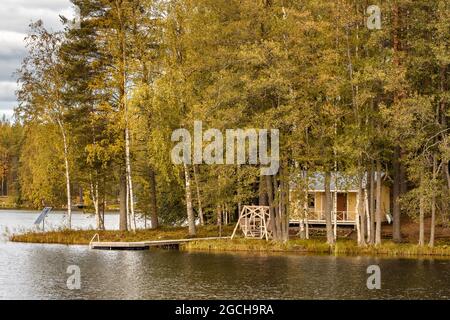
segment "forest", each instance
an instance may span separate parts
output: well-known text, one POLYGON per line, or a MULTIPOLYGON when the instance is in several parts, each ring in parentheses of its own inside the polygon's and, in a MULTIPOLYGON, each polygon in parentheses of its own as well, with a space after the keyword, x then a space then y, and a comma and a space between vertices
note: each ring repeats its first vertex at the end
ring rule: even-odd
MULTIPOLYGON (((370 28, 372 1, 357 0, 70 0, 80 13, 79 19, 72 20, 62 16, 64 31, 47 30, 44 21, 33 21, 26 39, 27 55, 16 75, 19 86, 14 121, 2 120, 0 127, 0 142, 2 173, 2 195, 8 194, 16 204, 36 208, 52 206, 66 209, 69 229, 73 208, 82 203, 95 215, 98 229, 104 229, 104 211, 115 209, 120 211, 120 229, 136 231, 136 219, 146 217, 149 227, 185 223, 194 236, 197 225, 229 223, 236 220, 242 204, 268 205, 274 226, 274 240, 287 241, 289 234, 289 220, 293 213, 292 198, 303 206, 308 200, 308 177, 317 172, 325 173, 325 209, 327 242, 333 245, 331 186, 332 172, 342 172, 357 177, 360 197, 368 193, 369 213, 365 214, 361 197, 357 221, 358 245, 381 244, 381 183, 389 184, 392 193, 393 241, 401 241, 402 218, 408 216, 418 223, 420 233, 419 244, 433 246, 435 225, 450 227, 450 93, 449 89, 450 57, 450 2, 445 0, 379 0, 379 24, 370 28), (202 121, 204 127, 218 130, 260 128, 279 130, 279 172, 271 176, 261 176, 259 165, 175 164, 171 161, 172 133, 180 127, 192 131, 196 121, 202 121), (431 218, 431 228, 425 231, 425 218, 431 218)), ((299 214, 306 220, 307 210, 299 214)))

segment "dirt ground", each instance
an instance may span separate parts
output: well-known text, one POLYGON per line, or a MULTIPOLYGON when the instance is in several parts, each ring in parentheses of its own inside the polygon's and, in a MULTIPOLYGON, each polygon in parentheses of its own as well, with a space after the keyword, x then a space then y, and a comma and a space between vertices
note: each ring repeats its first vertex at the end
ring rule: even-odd
MULTIPOLYGON (((406 216, 402 216, 401 221, 401 230, 402 240, 406 242, 417 242, 419 238, 419 225, 418 221, 413 221, 410 217, 406 216)), ((450 226, 446 226, 438 221, 436 225, 435 236, 436 241, 450 241, 450 226)), ((392 238, 392 225, 383 225, 382 230, 382 238, 392 238)), ((425 241, 428 242, 429 240, 430 232, 431 218, 425 218, 425 241)))

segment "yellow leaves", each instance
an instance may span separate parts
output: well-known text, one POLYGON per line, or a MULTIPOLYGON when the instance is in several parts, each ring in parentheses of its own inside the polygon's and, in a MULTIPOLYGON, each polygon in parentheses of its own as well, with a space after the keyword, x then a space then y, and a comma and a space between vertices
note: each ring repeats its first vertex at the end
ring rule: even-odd
POLYGON ((102 140, 97 143, 93 144, 89 144, 85 147, 86 155, 86 161, 90 166, 94 167, 99 164, 102 169, 107 169, 110 164, 110 162, 114 160, 117 156, 123 152, 123 146, 111 143, 111 141, 107 140, 102 140))
POLYGON ((42 200, 57 204, 61 203, 63 199, 60 197, 64 192, 64 180, 59 178, 64 175, 64 163, 62 158, 61 145, 61 140, 56 127, 49 125, 30 125, 25 136, 25 142, 21 151, 19 177, 21 184, 22 197, 38 206, 42 205, 42 200))

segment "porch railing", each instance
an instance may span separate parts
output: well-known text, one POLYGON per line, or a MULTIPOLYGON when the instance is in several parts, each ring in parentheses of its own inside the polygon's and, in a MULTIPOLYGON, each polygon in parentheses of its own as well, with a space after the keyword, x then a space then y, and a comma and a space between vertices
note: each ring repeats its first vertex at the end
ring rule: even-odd
MULTIPOLYGON (((347 221, 354 220, 355 212, 353 211, 332 211, 332 220, 336 219, 338 221, 347 221)), ((320 211, 311 210, 308 214, 308 220, 325 220, 325 213, 324 211, 320 211)))

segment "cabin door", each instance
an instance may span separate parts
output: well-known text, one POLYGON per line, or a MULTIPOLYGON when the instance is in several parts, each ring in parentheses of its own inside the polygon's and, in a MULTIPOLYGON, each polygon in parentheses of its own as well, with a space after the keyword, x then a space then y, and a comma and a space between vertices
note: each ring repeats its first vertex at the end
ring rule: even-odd
POLYGON ((347 193, 338 193, 337 196, 337 219, 340 220, 345 220, 347 219, 346 214, 347 216, 347 193))

